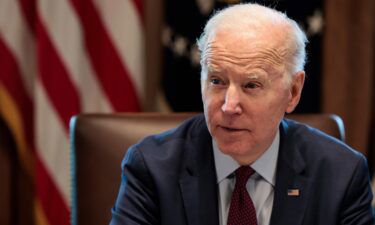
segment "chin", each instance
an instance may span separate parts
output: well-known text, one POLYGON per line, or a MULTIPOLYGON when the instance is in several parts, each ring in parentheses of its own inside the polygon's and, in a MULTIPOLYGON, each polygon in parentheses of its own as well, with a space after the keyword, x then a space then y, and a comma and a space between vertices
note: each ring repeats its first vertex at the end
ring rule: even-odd
POLYGON ((217 146, 218 144, 219 149, 222 153, 226 154, 234 158, 234 156, 238 157, 245 156, 249 154, 249 149, 251 149, 250 145, 243 143, 234 142, 228 143, 217 141, 217 146))

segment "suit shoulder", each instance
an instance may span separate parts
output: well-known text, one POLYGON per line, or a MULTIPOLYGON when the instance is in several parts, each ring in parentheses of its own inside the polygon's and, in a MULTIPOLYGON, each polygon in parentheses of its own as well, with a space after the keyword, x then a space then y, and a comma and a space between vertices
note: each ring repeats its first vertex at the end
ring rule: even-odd
POLYGON ((177 127, 159 134, 148 136, 128 149, 134 152, 134 158, 139 160, 134 161, 134 167, 138 168, 143 167, 145 171, 149 172, 156 183, 161 184, 163 180, 176 181, 181 169, 190 158, 192 151, 202 143, 209 140, 209 136, 203 115, 199 115, 185 121, 177 127))
POLYGON ((207 128, 203 114, 199 114, 182 122, 181 124, 174 128, 163 132, 158 134, 151 135, 146 137, 136 144, 138 147, 147 146, 151 145, 155 147, 175 141, 187 140, 192 139, 207 131, 208 132, 207 128))
POLYGON ((317 160, 326 159, 350 161, 363 159, 364 157, 361 153, 355 150, 343 142, 336 138, 329 135, 318 129, 312 127, 305 124, 301 123, 291 120, 283 120, 287 125, 287 134, 288 142, 293 144, 303 154, 307 154, 309 157, 309 159, 316 158, 317 160))
POLYGON ((180 161, 183 157, 184 154, 187 149, 187 146, 197 138, 205 137, 209 137, 208 129, 207 128, 203 114, 200 114, 185 121, 181 124, 175 128, 168 130, 164 132, 146 137, 138 143, 133 146, 142 155, 146 162, 153 164, 157 164, 159 161, 163 161, 163 163, 171 161, 180 161))

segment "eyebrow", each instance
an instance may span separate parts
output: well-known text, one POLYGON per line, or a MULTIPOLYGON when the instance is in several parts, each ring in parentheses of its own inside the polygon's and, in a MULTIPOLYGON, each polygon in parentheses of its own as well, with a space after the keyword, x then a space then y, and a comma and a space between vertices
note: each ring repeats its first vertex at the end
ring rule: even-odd
POLYGON ((211 62, 210 64, 206 64, 207 72, 212 73, 219 73, 223 72, 223 70, 220 66, 212 64, 211 62))
POLYGON ((252 74, 248 75, 245 77, 251 80, 255 80, 259 79, 259 75, 255 74, 252 74))
POLYGON ((255 80, 264 79, 266 78, 266 74, 265 73, 267 72, 253 71, 249 73, 245 73, 246 78, 250 80, 255 80))

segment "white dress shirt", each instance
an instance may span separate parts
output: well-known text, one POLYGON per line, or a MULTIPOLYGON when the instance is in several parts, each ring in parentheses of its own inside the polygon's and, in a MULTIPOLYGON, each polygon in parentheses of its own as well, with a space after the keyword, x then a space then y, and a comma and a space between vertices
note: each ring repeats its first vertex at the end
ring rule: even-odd
MULTIPOLYGON (((256 171, 249 179, 246 185, 247 189, 254 204, 256 210, 258 225, 269 225, 272 210, 274 195, 275 178, 275 173, 277 162, 280 140, 280 135, 278 131, 271 145, 251 166, 256 171)), ((235 183, 235 179, 234 172, 240 165, 229 156, 222 153, 217 146, 215 141, 213 141, 214 157, 217 177, 218 189, 219 217, 220 225, 226 225, 228 216, 231 198, 235 183)))

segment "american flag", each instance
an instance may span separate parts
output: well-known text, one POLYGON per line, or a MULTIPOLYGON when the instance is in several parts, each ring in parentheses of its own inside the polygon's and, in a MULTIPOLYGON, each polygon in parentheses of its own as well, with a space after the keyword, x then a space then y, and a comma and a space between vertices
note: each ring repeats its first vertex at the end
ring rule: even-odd
POLYGON ((120 1, 106 0, 0 0, 0 116, 10 129, 16 143, 19 157, 24 167, 35 182, 35 223, 55 225, 69 224, 70 212, 70 191, 71 187, 69 153, 69 121, 72 115, 84 112, 102 112, 139 111, 143 94, 144 55, 143 57, 144 25, 141 0, 124 0, 120 1))
POLYGON ((287 195, 290 196, 299 196, 300 194, 300 190, 298 189, 288 189, 287 191, 287 195))

